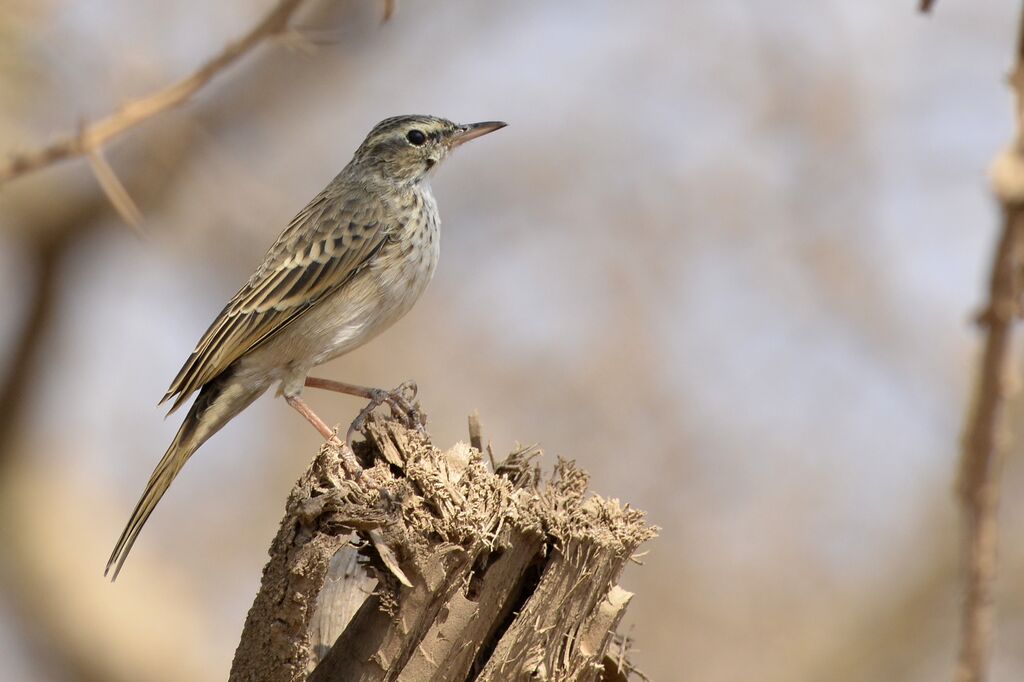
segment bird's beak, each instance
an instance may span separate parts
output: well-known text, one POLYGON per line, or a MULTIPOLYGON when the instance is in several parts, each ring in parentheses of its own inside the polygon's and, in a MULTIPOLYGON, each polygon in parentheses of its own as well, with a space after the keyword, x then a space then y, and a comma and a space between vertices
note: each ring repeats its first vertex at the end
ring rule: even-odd
POLYGON ((498 121, 489 121, 463 125, 450 137, 450 147, 454 148, 464 143, 500 129, 506 126, 506 123, 498 121))

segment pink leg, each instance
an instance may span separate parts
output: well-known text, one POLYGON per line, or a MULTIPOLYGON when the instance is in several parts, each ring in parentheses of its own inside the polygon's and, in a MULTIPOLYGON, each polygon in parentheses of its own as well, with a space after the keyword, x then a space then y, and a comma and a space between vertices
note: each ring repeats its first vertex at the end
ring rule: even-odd
POLYGON ((302 415, 325 439, 329 441, 338 440, 333 430, 298 396, 285 396, 287 403, 302 415))
POLYGON ((332 380, 313 377, 307 377, 305 381, 305 386, 320 389, 361 397, 368 399, 372 399, 385 392, 377 389, 350 384, 343 382, 332 380))
POLYGON ((297 411, 329 442, 338 446, 343 465, 349 475, 356 482, 365 481, 362 477, 363 470, 347 442, 341 441, 330 427, 298 396, 285 396, 287 403, 297 411))
POLYGON ((305 380, 305 386, 361 397, 370 401, 353 422, 346 435, 346 440, 350 442, 355 432, 361 431, 366 420, 370 413, 383 403, 390 404, 393 415, 404 414, 409 426, 423 427, 423 419, 418 407, 402 394, 408 391, 414 401, 417 391, 416 383, 409 381, 391 391, 361 386, 338 381, 308 376, 305 380))

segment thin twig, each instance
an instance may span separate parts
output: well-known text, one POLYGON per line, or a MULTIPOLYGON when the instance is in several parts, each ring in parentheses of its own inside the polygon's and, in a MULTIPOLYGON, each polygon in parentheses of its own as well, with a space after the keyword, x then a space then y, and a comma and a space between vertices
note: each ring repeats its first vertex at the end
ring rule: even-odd
POLYGON ((142 213, 104 156, 102 149, 94 149, 89 152, 88 157, 92 171, 109 201, 125 222, 137 230, 141 231, 142 213))
POLYGON ((1018 279, 1024 223, 1024 15, 1022 11, 1015 68, 1010 80, 1017 102, 1015 138, 1011 146, 998 157, 993 167, 994 188, 1002 209, 1003 223, 991 270, 988 303, 977 321, 986 331, 982 353, 976 373, 975 390, 963 437, 959 489, 966 526, 966 577, 960 649, 955 675, 956 682, 983 682, 987 677, 993 620, 993 586, 997 563, 999 479, 1002 449, 1005 439, 1003 414, 1012 379, 1012 328, 1018 310, 1017 299, 1021 292, 1018 279))
POLYGON ((26 152, 13 154, 0 167, 0 185, 20 176, 64 160, 95 153, 111 140, 146 120, 183 103, 215 77, 266 39, 285 30, 289 20, 304 0, 280 0, 263 18, 240 39, 225 46, 222 51, 184 78, 147 96, 130 102, 106 117, 84 126, 77 133, 67 135, 44 147, 26 152))

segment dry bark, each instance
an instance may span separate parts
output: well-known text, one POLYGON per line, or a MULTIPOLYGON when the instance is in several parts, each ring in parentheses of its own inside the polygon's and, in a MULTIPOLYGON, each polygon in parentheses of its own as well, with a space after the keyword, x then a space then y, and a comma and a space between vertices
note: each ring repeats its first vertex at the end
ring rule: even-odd
POLYGON ((355 448, 364 464, 376 463, 364 474, 375 486, 354 486, 345 478, 337 449, 326 444, 290 495, 281 528, 272 545, 261 587, 247 619, 231 672, 231 680, 338 682, 346 681, 585 680, 625 680, 631 668, 613 634, 632 596, 616 584, 622 569, 641 543, 656 534, 641 512, 587 492, 588 476, 568 461, 558 461, 550 480, 542 481, 534 447, 516 451, 491 472, 478 449, 462 443, 443 453, 432 446, 427 436, 396 421, 372 417, 366 427, 367 442, 355 448), (404 588, 380 559, 381 547, 389 548, 413 586, 404 588))

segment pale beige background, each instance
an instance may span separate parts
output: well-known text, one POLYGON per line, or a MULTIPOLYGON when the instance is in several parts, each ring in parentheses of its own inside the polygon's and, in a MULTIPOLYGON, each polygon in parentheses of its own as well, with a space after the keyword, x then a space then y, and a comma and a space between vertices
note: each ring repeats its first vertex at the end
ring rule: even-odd
MULTIPOLYGON (((624 582, 637 594, 628 616, 639 666, 655 680, 936 680, 947 676, 955 650, 959 522, 952 493, 957 440, 976 340, 967 321, 980 299, 997 216, 983 174, 1010 131, 1011 101, 1002 80, 1012 54, 1018 4, 939 2, 935 16, 919 17, 908 2, 556 3, 406 2, 387 26, 374 2, 321 3, 302 19, 324 44, 312 53, 280 44, 262 49, 186 106, 140 128, 113 147, 110 159, 139 199, 149 237, 139 240, 108 211, 61 262, 55 323, 43 340, 45 362, 22 397, 27 409, 8 443, 7 517, 17 538, 0 553, 0 677, 7 679, 223 680, 287 492, 318 446, 318 436, 282 403, 267 395, 208 444, 188 466, 157 511, 115 587, 102 580, 102 565, 140 489, 178 424, 154 406, 197 338, 291 216, 333 176, 376 120, 396 113, 434 113, 461 120, 504 119, 510 128, 459 151, 433 183, 444 220, 443 254, 436 280, 415 311, 377 342, 325 368, 328 376, 387 387, 415 377, 439 445, 465 438, 465 414, 479 408, 488 438, 502 451, 521 440, 576 459, 593 474, 593 488, 648 510, 663 534, 624 582)), ((0 7, 0 150, 27 148, 187 72, 251 24, 270 2, 9 0, 0 7)), ((24 243, 54 213, 97 191, 85 166, 78 161, 12 184, 0 194, 0 350, 9 351, 23 322, 32 268, 24 243)), ((995 681, 1021 679, 1023 470, 1013 456, 1007 466, 995 681)), ((361 405, 354 400, 315 393, 309 400, 332 421, 347 422, 361 405)))

